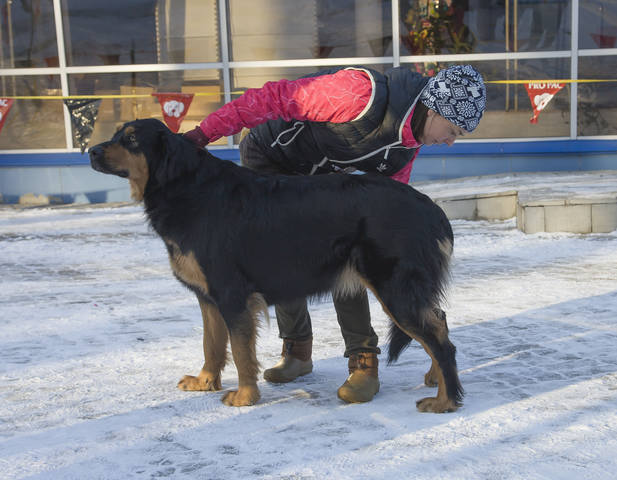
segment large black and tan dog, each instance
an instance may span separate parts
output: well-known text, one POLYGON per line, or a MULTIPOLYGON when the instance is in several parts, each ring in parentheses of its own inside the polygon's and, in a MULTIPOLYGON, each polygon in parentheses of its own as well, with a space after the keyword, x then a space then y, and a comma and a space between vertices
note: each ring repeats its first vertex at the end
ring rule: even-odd
POLYGON ((172 132, 156 119, 128 122, 110 140, 89 149, 91 165, 97 171, 128 178, 134 200, 143 200, 149 223, 165 242, 174 275, 197 295, 203 318, 204 367, 197 376, 184 376, 177 386, 185 390, 221 390, 220 374, 226 362, 228 337, 239 377, 239 388, 224 395, 223 403, 236 406, 251 405, 261 398, 257 386, 258 364, 255 353, 257 318, 269 305, 332 291, 336 295, 345 295, 365 286, 372 290, 391 319, 389 361, 394 361, 413 338, 420 342, 433 361, 424 381, 438 385, 437 396, 416 402, 420 411, 444 412, 456 410, 463 398, 455 361, 455 348, 449 340, 445 315, 439 308, 448 271, 453 239, 451 227, 443 211, 427 197, 409 186, 375 175, 334 174, 311 177, 260 174, 215 157, 172 132))

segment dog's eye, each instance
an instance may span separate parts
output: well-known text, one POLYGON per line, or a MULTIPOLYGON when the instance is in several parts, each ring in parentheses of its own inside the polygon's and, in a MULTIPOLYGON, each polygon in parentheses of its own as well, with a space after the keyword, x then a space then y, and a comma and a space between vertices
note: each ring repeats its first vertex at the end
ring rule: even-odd
POLYGON ((137 140, 135 135, 134 134, 130 134, 126 137, 127 139, 127 141, 131 144, 137 144, 137 140))

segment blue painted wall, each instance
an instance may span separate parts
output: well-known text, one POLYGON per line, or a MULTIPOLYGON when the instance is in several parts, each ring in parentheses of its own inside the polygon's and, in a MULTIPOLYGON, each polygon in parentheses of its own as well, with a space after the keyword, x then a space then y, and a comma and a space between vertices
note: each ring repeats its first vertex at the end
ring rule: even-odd
POLYGON ((486 143, 458 143, 451 147, 441 146, 424 147, 417 157, 412 174, 412 179, 416 181, 439 179, 446 179, 471 176, 518 172, 575 171, 598 170, 617 170, 617 140, 560 140, 554 141, 486 143))

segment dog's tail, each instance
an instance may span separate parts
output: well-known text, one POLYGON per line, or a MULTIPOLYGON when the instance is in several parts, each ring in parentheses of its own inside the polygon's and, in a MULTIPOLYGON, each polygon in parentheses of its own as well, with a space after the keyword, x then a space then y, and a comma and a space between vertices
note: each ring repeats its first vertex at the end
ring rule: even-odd
MULTIPOLYGON (((434 255, 430 257, 434 260, 427 264, 427 269, 432 274, 428 276, 434 280, 429 283, 423 283, 423 287, 428 287, 421 296, 426 303, 422 306, 415 304, 413 311, 419 317, 418 325, 424 326, 425 322, 424 316, 432 310, 436 317, 443 322, 447 332, 447 325, 445 313, 438 306, 444 301, 446 284, 448 283, 450 273, 449 266, 452 253, 452 241, 451 230, 447 230, 448 234, 443 240, 437 240, 438 252, 434 255)), ((395 322, 391 322, 388 337, 389 344, 388 359, 388 365, 397 361, 401 353, 408 347, 412 340, 410 336, 398 327, 395 322)))
POLYGON ((401 353, 408 347, 412 340, 412 338, 404 332, 393 322, 391 322, 388 337, 389 344, 388 357, 388 364, 390 364, 397 361, 401 353))
MULTIPOLYGON (((390 330, 388 334, 389 347, 388 356, 388 364, 396 362, 403 351, 408 347, 412 340, 412 338, 403 331, 392 321, 390 325, 390 330)), ((442 310, 434 307, 433 312, 438 319, 442 322, 445 330, 448 331, 446 316, 446 313, 442 310)))

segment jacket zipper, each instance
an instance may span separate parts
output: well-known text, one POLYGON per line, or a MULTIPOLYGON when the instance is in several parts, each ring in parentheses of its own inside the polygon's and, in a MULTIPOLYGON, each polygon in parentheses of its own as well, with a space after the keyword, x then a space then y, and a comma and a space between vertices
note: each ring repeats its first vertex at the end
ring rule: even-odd
MULTIPOLYGON (((333 163, 348 164, 358 162, 375 155, 376 154, 385 149, 384 160, 388 159, 389 152, 391 148, 395 148, 402 143, 402 131, 407 119, 411 112, 414 108, 420 96, 422 91, 418 94, 413 103, 408 110, 402 120, 399 129, 399 141, 393 143, 380 148, 370 153, 358 158, 350 160, 345 161, 330 159, 327 160, 333 163)), ((409 148, 407 147, 401 147, 404 148, 409 148)))
MULTIPOLYGON (((329 159, 326 155, 318 164, 314 164, 309 175, 312 175, 320 167, 324 165, 328 161, 333 163, 342 164, 350 164, 362 161, 375 155, 385 149, 384 160, 387 160, 390 149, 402 144, 402 130, 406 122, 408 117, 415 106, 422 92, 422 91, 417 96, 403 118, 403 119, 399 128, 399 140, 391 144, 379 148, 369 153, 355 159, 349 160, 339 160, 329 159)), ((292 127, 281 132, 270 146, 274 148, 277 144, 283 146, 289 145, 304 128, 304 122, 296 121, 292 127), (282 136, 297 129, 297 130, 287 142, 281 142, 280 140, 282 136)), ((371 77, 371 81, 373 81, 372 76, 368 75, 371 77)), ((409 147, 401 147, 405 149, 409 147)), ((372 97, 370 103, 372 104, 372 97)))

